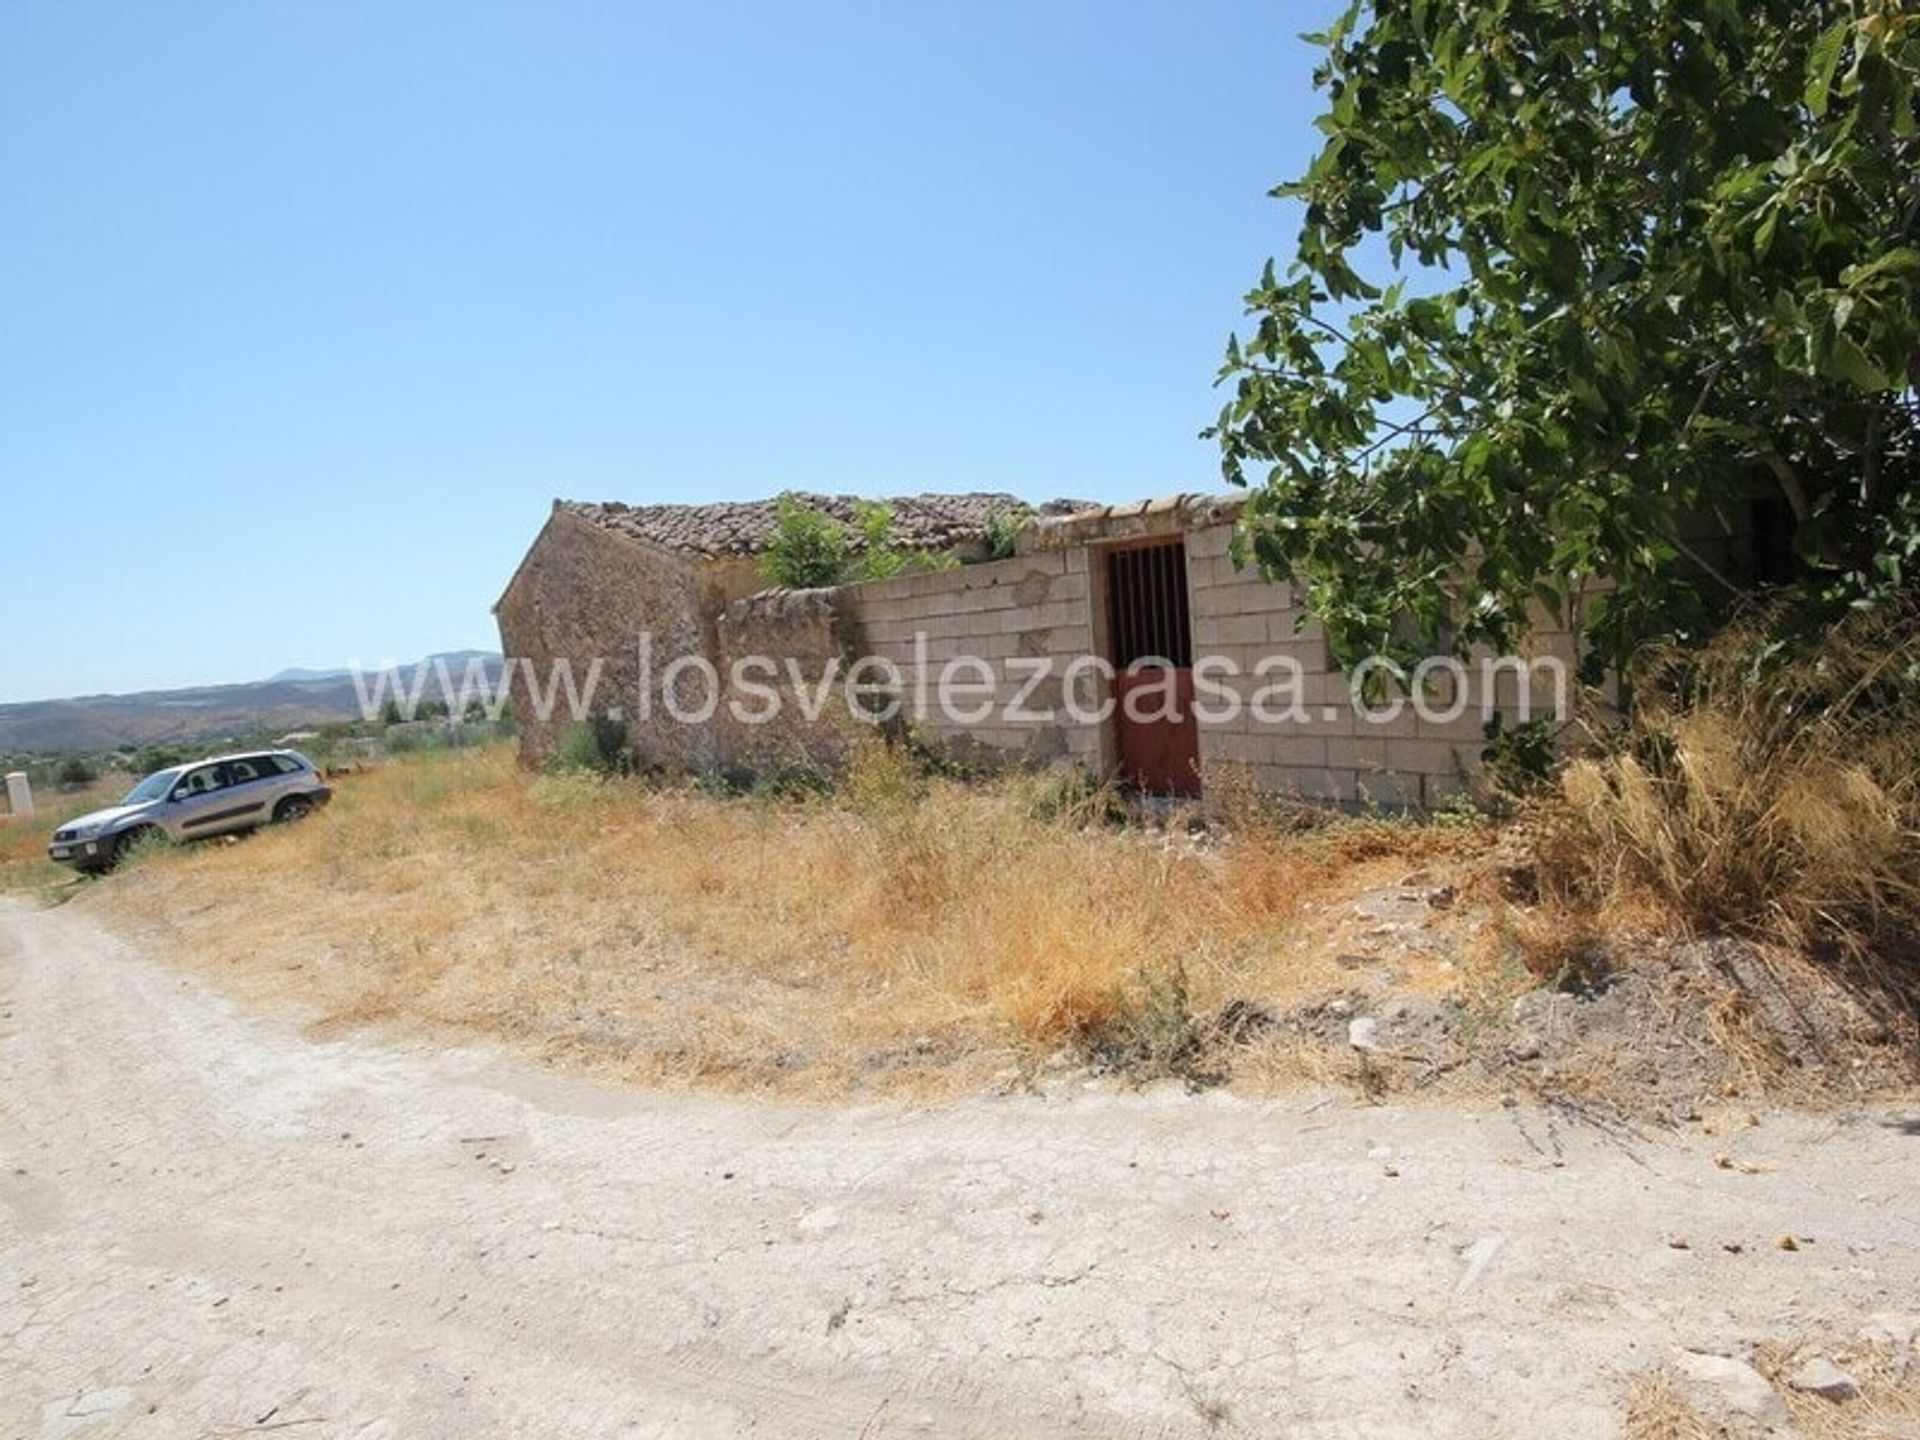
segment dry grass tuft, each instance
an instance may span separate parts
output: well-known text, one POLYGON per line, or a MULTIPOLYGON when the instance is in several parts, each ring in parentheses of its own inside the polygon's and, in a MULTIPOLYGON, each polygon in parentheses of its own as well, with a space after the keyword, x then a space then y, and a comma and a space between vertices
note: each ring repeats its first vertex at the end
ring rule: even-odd
MULTIPOLYGON (((1909 1347, 1827 1338, 1763 1346, 1753 1358, 1754 1366, 1771 1382, 1788 1409, 1793 1434, 1808 1440, 1905 1440, 1920 1430, 1920 1357, 1909 1347), (1794 1390, 1788 1380, 1801 1364, 1815 1356, 1830 1357, 1860 1385, 1858 1397, 1838 1401, 1794 1390)), ((1633 1378, 1625 1398, 1626 1440, 1721 1440, 1725 1437, 1773 1433, 1756 1424, 1730 1425, 1703 1415, 1689 1401, 1684 1386, 1669 1373, 1657 1370, 1633 1378)))
POLYGON ((1625 1403, 1625 1440, 1723 1440, 1727 1433, 1724 1428, 1703 1418, 1692 1408, 1671 1376, 1662 1372, 1653 1372, 1635 1378, 1628 1387, 1625 1403))
MULTIPOLYGON (((397 1020, 504 1037, 557 1059, 636 1078, 813 1092, 969 1089, 1063 1047, 1090 1050, 1124 1031, 1164 1059, 1179 1027, 1163 1025, 1170 984, 1195 1027, 1238 998, 1274 1007, 1350 989, 1329 930, 1356 921, 1340 897, 1388 884, 1443 850, 1477 854, 1485 838, 1456 830, 1441 844, 1419 826, 1366 823, 1363 860, 1342 853, 1360 831, 1336 825, 1305 833, 1255 827, 1217 844, 1173 822, 1164 832, 1099 823, 1109 799, 1044 778, 965 786, 916 774, 892 751, 863 754, 841 793, 812 799, 719 798, 696 789, 575 775, 527 776, 502 748, 424 754, 342 782, 336 802, 315 821, 234 844, 167 853, 93 890, 130 923, 161 926, 169 949, 257 999, 295 1001, 326 1029, 397 1020)), ((1434 990, 1460 982, 1451 964, 1415 956, 1408 984, 1434 990)))
POLYGON ((1636 678, 1634 718, 1602 755, 1576 760, 1561 775, 1558 791, 1529 818, 1543 880, 1564 907, 1593 917, 1624 907, 1664 917, 1660 928, 1741 935, 1780 950, 1828 956, 1844 975, 1912 1009, 1920 990, 1920 617, 1902 613, 1857 616, 1832 630, 1814 651, 1784 659, 1768 641, 1765 619, 1733 628, 1702 651, 1656 655, 1636 678))
POLYGON ((110 774, 83 788, 43 790, 36 793, 37 814, 30 818, 0 814, 0 892, 8 891, 46 894, 63 892, 74 885, 74 872, 49 860, 46 851, 52 832, 75 817, 116 804, 135 781, 123 774, 110 774))

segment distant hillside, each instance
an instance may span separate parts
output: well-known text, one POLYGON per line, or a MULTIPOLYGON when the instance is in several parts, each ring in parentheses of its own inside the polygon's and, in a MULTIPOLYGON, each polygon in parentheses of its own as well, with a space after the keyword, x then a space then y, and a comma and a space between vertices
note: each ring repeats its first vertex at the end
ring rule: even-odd
MULTIPOLYGON (((109 751, 126 745, 187 744, 270 730, 291 730, 324 722, 361 719, 360 696, 350 671, 318 672, 292 670, 258 682, 119 695, 104 695, 0 705, 0 752, 64 753, 109 751)), ((408 695, 419 678, 422 700, 443 699, 438 681, 443 666, 457 695, 471 661, 478 661, 489 687, 498 683, 502 658, 488 651, 449 652, 399 667, 400 689, 408 695)))
POLYGON ((283 670, 270 677, 266 683, 277 683, 295 681, 314 681, 338 678, 350 675, 350 671, 346 669, 314 670, 295 667, 283 670))

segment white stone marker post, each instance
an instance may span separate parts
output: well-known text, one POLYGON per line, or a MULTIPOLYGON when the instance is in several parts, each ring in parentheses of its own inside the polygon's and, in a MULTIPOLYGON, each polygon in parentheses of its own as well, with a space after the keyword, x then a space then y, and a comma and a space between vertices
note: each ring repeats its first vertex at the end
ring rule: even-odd
POLYGON ((6 790, 10 814, 16 817, 30 817, 34 815, 34 805, 29 778, 25 772, 11 772, 6 777, 6 790))

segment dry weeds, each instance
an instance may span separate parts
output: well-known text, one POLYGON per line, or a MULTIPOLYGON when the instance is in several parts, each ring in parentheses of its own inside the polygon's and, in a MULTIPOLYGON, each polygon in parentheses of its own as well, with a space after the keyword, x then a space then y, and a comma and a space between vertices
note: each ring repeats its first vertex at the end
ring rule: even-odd
POLYGON ((1542 876, 1568 908, 1594 917, 1633 907, 1660 912, 1660 929, 1739 934, 1788 951, 1830 957, 1836 972, 1898 1009, 1920 1009, 1920 636, 1920 614, 1899 610, 1859 615, 1825 633, 1818 648, 1783 660, 1774 655, 1771 616, 1731 627, 1705 649, 1656 652, 1636 677, 1637 704, 1623 731, 1609 738, 1604 753, 1576 760, 1560 774, 1557 792, 1530 817, 1542 876))
MULTIPOLYGON (((1786 1406, 1794 1434, 1808 1440, 1905 1440, 1920 1431, 1920 1356, 1912 1348, 1860 1341, 1835 1340, 1829 1336, 1763 1346, 1753 1358, 1754 1366, 1772 1383, 1786 1406), (1801 1364, 1816 1355, 1832 1358, 1861 1386, 1855 1399, 1838 1401, 1794 1390, 1788 1380, 1801 1364)), ((1633 1378, 1626 1395, 1626 1440, 1712 1440, 1769 1433, 1761 1427, 1737 1428, 1702 1415, 1689 1401, 1684 1386, 1666 1371, 1654 1371, 1633 1378)))
POLYGON ((51 892, 70 886, 74 872, 47 859, 47 848, 52 832, 65 823, 84 814, 116 804, 137 781, 132 777, 117 772, 79 789, 43 789, 35 792, 36 814, 30 818, 0 814, 0 891, 51 892))
MULTIPOLYGON (((1248 820, 1224 840, 1195 839, 1177 817, 1162 833, 1081 823, 1030 780, 972 787, 887 774, 884 757, 834 799, 782 803, 575 775, 526 776, 504 748, 419 756, 342 782, 335 804, 313 823, 161 856, 97 887, 87 900, 166 932, 167 948, 253 999, 293 1002, 325 1029, 396 1021, 503 1037, 555 1059, 629 1077, 810 1093, 954 1091, 1023 1069, 1135 1012, 1176 975, 1196 1017, 1238 998, 1272 1009, 1353 989, 1354 894, 1401 881, 1415 864, 1444 884, 1471 868, 1490 843, 1485 831, 1358 821, 1298 833, 1248 820)), ((1400 988, 1433 994, 1525 983, 1472 935, 1481 918, 1447 917, 1457 935, 1397 961, 1400 988)), ((1279 1083, 1272 1054, 1257 1068, 1279 1083)))

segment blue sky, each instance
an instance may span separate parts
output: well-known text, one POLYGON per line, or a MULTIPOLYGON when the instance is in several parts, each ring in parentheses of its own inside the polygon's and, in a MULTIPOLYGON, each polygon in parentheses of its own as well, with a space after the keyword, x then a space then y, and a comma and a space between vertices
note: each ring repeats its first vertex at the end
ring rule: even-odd
POLYGON ((571 3, 77 4, 0 0, 0 701, 253 678, 293 665, 327 666, 497 643, 489 608, 557 496, 642 502, 745 498, 793 487, 872 494, 980 487, 1108 500, 1215 486, 1212 374, 1260 262, 1292 241, 1294 219, 1264 191, 1300 170, 1315 148, 1312 52, 1295 37, 1335 12, 1335 0, 1219 0, 1195 6, 1008 0, 673 5, 571 3))

